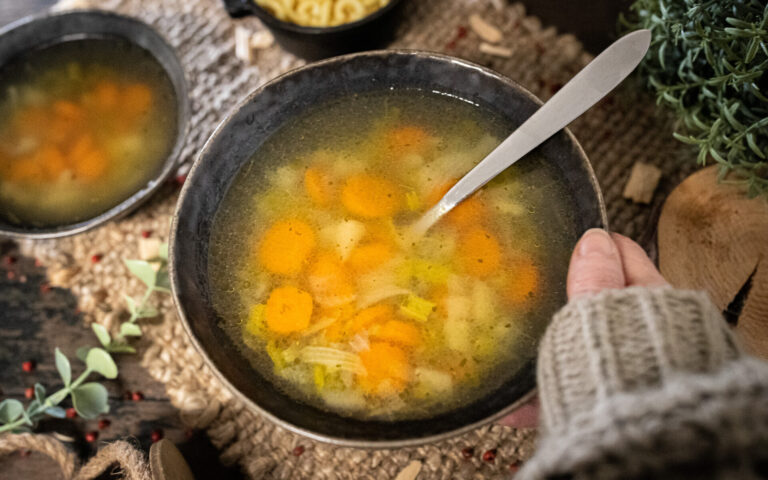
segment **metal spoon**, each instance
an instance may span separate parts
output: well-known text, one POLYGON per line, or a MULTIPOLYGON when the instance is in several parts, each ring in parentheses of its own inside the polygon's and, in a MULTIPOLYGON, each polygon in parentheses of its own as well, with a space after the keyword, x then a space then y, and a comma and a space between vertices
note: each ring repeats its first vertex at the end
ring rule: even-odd
POLYGON ((651 34, 650 30, 637 30, 614 42, 575 76, 497 147, 449 190, 439 202, 410 227, 409 240, 417 240, 444 215, 477 190, 586 111, 612 90, 633 71, 646 54, 650 44, 651 34))

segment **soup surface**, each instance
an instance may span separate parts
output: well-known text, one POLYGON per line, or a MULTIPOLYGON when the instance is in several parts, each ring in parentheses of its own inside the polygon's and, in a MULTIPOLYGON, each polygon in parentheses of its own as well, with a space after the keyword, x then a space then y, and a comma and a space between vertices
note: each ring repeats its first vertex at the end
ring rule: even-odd
POLYGON ((83 39, 63 42, 22 54, 0 68, 0 213, 11 223, 43 227, 75 223, 95 216, 118 204, 140 189, 157 174, 172 149, 177 133, 177 113, 173 86, 162 68, 150 53, 127 41, 118 39, 83 39))
POLYGON ((216 215, 210 247, 209 268, 214 304, 225 329, 256 368, 294 398, 346 416, 392 420, 425 417, 472 402, 508 381, 535 352, 536 343, 552 313, 563 303, 565 271, 575 235, 567 202, 550 169, 534 153, 450 212, 417 243, 406 239, 405 229, 442 196, 454 182, 492 150, 512 128, 491 111, 451 97, 411 90, 397 90, 345 97, 317 107, 268 139, 239 173, 216 215))

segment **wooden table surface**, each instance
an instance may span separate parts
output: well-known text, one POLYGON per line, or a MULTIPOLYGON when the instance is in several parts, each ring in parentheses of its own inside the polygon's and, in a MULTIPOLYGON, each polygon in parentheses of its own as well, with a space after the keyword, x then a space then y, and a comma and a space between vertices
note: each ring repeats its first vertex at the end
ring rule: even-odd
MULTIPOLYGON (((76 310, 76 298, 68 291, 61 288, 42 293, 40 286, 45 280, 45 266, 36 266, 34 259, 20 257, 13 242, 2 242, 0 246, 0 353, 0 398, 16 398, 25 403, 24 390, 38 382, 51 388, 58 386, 59 379, 53 364, 53 350, 58 346, 72 359, 77 346, 96 343, 93 334, 86 328, 76 310), (37 361, 37 369, 29 374, 21 369, 24 360, 37 361)), ((236 468, 220 465, 217 452, 202 432, 187 430, 180 422, 177 410, 171 405, 161 384, 153 380, 139 364, 139 355, 123 355, 118 358, 120 373, 118 380, 104 382, 110 393, 110 413, 103 417, 111 420, 111 426, 99 432, 98 442, 131 437, 145 450, 151 445, 151 432, 161 428, 166 438, 176 443, 199 479, 215 478, 219 480, 244 478, 236 468), (145 400, 137 402, 125 398, 125 391, 142 391, 145 400)), ((537 15, 546 23, 577 35, 591 51, 598 51, 610 42, 614 35, 618 12, 629 4, 628 0, 595 0, 582 2, 557 0, 525 0, 529 13, 537 15)), ((17 454, 0 458, 0 479, 58 479, 58 469, 52 461, 39 454, 26 455, 17 454)), ((63 432, 74 438, 73 447, 82 460, 95 452, 96 444, 85 442, 85 433, 97 430, 97 421, 49 419, 40 423, 37 430, 63 432)), ((52 4, 54 0, 0 0, 0 27, 26 15, 38 12, 52 4)))

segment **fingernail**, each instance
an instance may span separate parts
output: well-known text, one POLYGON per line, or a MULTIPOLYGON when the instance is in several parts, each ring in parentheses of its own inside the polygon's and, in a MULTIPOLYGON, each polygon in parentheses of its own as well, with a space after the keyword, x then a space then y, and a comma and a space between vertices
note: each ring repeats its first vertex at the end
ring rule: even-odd
POLYGON ((601 256, 611 256, 615 251, 615 245, 609 234, 604 229, 594 228, 589 230, 584 234, 579 243, 579 255, 584 256, 598 255, 601 256))

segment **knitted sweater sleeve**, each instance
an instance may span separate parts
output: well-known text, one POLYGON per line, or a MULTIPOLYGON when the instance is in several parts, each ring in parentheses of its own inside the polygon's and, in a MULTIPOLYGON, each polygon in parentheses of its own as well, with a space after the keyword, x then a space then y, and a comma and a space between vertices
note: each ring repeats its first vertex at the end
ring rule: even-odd
POLYGON ((720 314, 703 293, 665 287, 648 289, 635 287, 623 290, 612 290, 572 301, 555 316, 542 341, 539 352, 538 379, 543 429, 536 454, 519 473, 519 479, 768 478, 768 364, 741 353, 720 314))

